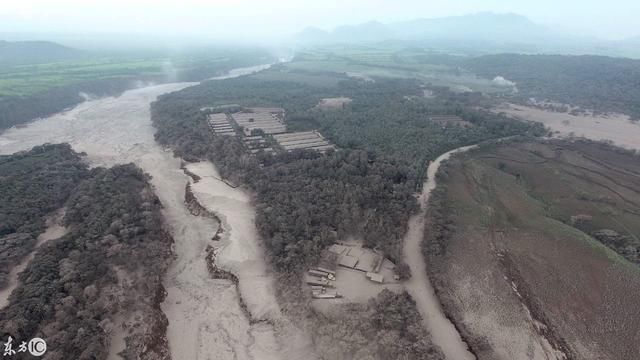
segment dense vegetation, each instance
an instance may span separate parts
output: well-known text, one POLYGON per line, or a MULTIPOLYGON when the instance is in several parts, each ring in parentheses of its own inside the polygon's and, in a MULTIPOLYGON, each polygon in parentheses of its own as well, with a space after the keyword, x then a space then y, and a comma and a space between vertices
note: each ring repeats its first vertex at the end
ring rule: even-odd
MULTIPOLYGON (((266 81, 250 77, 209 82, 164 96, 152 106, 152 118, 157 129, 156 138, 160 143, 174 147, 177 155, 187 159, 209 158, 217 164, 223 175, 248 184, 258 195, 258 210, 257 225, 278 268, 284 271, 298 270, 316 257, 320 249, 349 234, 362 235, 368 246, 382 248, 394 261, 400 261, 400 247, 407 220, 417 206, 412 194, 422 181, 422 173, 427 161, 452 148, 492 138, 524 133, 539 134, 543 132, 542 127, 506 120, 496 116, 472 111, 446 97, 439 100, 429 100, 418 97, 422 92, 420 85, 412 80, 378 80, 374 82, 345 80, 332 87, 325 87, 298 81, 266 81), (342 149, 324 156, 311 152, 300 151, 274 156, 266 155, 248 156, 237 138, 210 136, 200 107, 231 103, 250 106, 280 106, 286 110, 289 128, 297 130, 318 129, 342 149), (455 127, 443 127, 428 121, 428 114, 459 114, 475 124, 474 128, 468 131, 455 127), (355 101, 343 110, 324 112, 315 108, 320 99, 333 96, 349 96, 355 101)), ((281 72, 282 79, 290 79, 291 72, 281 72)), ((277 68, 270 72, 274 78, 282 70, 277 68)), ((321 78, 327 74, 314 74, 321 78)))
MULTIPOLYGON (((110 96, 117 95, 128 89, 133 88, 142 82, 151 82, 155 83, 183 81, 198 81, 215 76, 237 67, 249 66, 276 61, 266 51, 247 49, 236 49, 222 53, 215 50, 195 52, 173 60, 169 54, 165 58, 155 54, 143 59, 115 58, 90 58, 47 64, 5 66, 0 71, 0 129, 6 128, 24 123, 36 118, 50 115, 82 102, 84 98, 80 93, 85 93, 94 96, 110 96)), ((0 58, 3 51, 0 47, 0 58)))
POLYGON ((356 304, 346 305, 341 312, 336 313, 336 319, 330 315, 326 318, 322 317, 314 327, 314 338, 325 358, 338 360, 361 359, 400 359, 423 360, 443 360, 444 356, 439 348, 431 343, 431 337, 427 332, 421 322, 421 317, 415 307, 415 303, 407 292, 396 294, 388 290, 383 290, 377 297, 370 300, 368 304, 356 304))
POLYGON ((491 55, 474 58, 464 62, 464 66, 479 75, 491 78, 499 75, 517 83, 519 93, 518 98, 525 100, 532 97, 542 100, 546 99, 557 102, 574 105, 603 112, 618 112, 627 114, 635 118, 640 118, 640 60, 594 56, 527 55, 506 54, 502 55, 491 55))
POLYGON ((477 143, 485 140, 519 134, 542 135, 544 131, 543 126, 508 120, 497 115, 473 110, 465 103, 477 100, 445 92, 441 93, 439 99, 427 100, 419 98, 402 96, 402 87, 391 94, 376 88, 379 86, 383 88, 390 84, 379 84, 371 89, 348 88, 354 100, 350 107, 344 110, 325 112, 317 112, 313 115, 320 131, 341 147, 370 149, 382 154, 387 154, 406 161, 417 171, 421 173, 427 162, 447 151, 460 146, 477 143), (428 120, 429 115, 457 115, 473 124, 470 128, 455 126, 445 126, 428 120))
POLYGON ((161 358, 167 355, 166 343, 163 336, 167 321, 158 306, 163 297, 161 278, 171 258, 171 239, 163 230, 160 212, 161 205, 147 183, 148 177, 133 165, 122 165, 110 169, 96 168, 73 190, 65 205, 64 225, 70 230, 62 238, 47 242, 36 251, 34 259, 19 276, 20 284, 11 294, 8 305, 0 313, 0 328, 19 342, 37 336, 46 339, 49 347, 47 359, 105 359, 112 331, 123 332, 118 316, 126 320, 135 312, 137 316, 128 323, 126 358, 161 358))
POLYGON ((87 177, 88 173, 86 165, 82 163, 80 156, 71 150, 70 145, 46 145, 35 147, 31 151, 19 153, 11 156, 0 156, 0 289, 7 285, 7 273, 22 259, 33 250, 38 235, 44 231, 46 217, 61 207, 81 180, 87 177))
POLYGON ((352 234, 363 235, 366 245, 384 251, 397 261, 401 258, 401 241, 405 225, 416 206, 413 196, 415 175, 408 166, 396 161, 359 150, 344 150, 325 156, 312 152, 303 152, 281 155, 271 160, 270 166, 247 171, 246 179, 253 179, 248 182, 261 197, 256 224, 274 258, 275 263, 281 270, 293 270, 314 260, 325 247, 352 234))

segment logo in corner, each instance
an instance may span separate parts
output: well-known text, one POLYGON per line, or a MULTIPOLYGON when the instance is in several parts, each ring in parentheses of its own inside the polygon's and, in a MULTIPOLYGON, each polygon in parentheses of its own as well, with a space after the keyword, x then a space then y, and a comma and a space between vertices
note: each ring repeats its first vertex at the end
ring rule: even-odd
POLYGON ((47 345, 44 339, 40 338, 34 338, 29 341, 28 346, 28 350, 31 355, 36 356, 41 356, 45 353, 47 349, 47 345))

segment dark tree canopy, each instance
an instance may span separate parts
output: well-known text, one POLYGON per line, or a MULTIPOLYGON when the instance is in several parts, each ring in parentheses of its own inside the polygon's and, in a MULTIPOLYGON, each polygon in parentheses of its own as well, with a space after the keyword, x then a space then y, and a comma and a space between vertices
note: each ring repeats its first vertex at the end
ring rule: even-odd
POLYGON ((45 230, 45 218, 56 210, 61 208, 75 187, 88 176, 87 166, 82 162, 80 156, 74 152, 69 145, 64 144, 58 145, 46 145, 35 147, 31 151, 18 153, 10 156, 0 156, 0 289, 7 285, 7 273, 33 250, 37 237, 45 230))
MULTIPOLYGON (((117 166, 110 169, 98 168, 89 171, 67 144, 36 147, 32 151, 0 158, 0 166, 3 170, 0 203, 3 216, 11 218, 10 230, 32 231, 34 235, 43 231, 42 217, 52 209, 65 208, 64 224, 69 231, 63 237, 49 241, 37 249, 33 259, 19 276, 20 283, 10 295, 8 305, 0 311, 0 327, 5 335, 10 335, 17 341, 27 341, 36 336, 46 339, 50 349, 46 357, 53 359, 106 359, 115 313, 124 316, 134 311, 140 315, 139 323, 127 337, 127 358, 145 358, 152 353, 160 356, 168 354, 167 344, 153 339, 154 334, 163 334, 166 320, 158 305, 163 299, 162 277, 171 259, 171 237, 164 233, 160 211, 161 205, 148 184, 148 176, 132 164, 117 166), (22 195, 24 212, 17 209, 22 195)), ((5 249, 0 249, 0 255, 5 256, 5 249)))
POLYGON ((471 59, 464 62, 464 66, 479 75, 491 78, 501 76, 516 82, 519 92, 518 97, 524 100, 533 97, 578 106, 603 112, 618 112, 627 114, 635 118, 640 118, 640 60, 599 56, 524 55, 505 54, 501 55, 489 55, 471 59))

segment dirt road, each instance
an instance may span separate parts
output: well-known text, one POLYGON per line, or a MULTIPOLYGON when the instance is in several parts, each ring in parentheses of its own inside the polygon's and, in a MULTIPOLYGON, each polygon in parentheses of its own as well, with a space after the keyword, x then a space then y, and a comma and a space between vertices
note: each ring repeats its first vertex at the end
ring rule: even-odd
POLYGON ((407 290, 414 300, 421 315, 425 326, 431 334, 434 343, 440 347, 448 360, 471 360, 476 358, 468 350, 468 346, 462 340, 459 334, 453 325, 445 316, 427 274, 425 259, 421 250, 425 225, 425 220, 428 201, 431 193, 436 186, 436 177, 440 164, 454 154, 472 149, 475 146, 469 146, 456 149, 442 155, 429 165, 427 172, 427 180, 423 186, 423 190, 419 198, 420 212, 409 219, 409 228, 404 240, 404 252, 405 260, 410 267, 412 276, 406 283, 407 290))

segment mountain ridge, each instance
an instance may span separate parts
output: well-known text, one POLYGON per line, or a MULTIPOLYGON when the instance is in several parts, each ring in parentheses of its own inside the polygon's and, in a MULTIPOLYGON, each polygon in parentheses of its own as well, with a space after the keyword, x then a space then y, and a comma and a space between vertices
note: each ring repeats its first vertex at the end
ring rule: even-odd
POLYGON ((534 42, 546 37, 559 35, 550 29, 534 22, 522 15, 511 13, 500 13, 482 12, 468 15, 433 18, 418 18, 411 20, 384 24, 378 21, 374 21, 353 25, 344 25, 328 31, 313 27, 308 27, 294 35, 294 40, 305 43, 332 42, 341 43, 392 40, 421 40, 433 38, 442 39, 470 39, 512 42, 534 42))
POLYGON ((80 50, 64 46, 54 42, 48 41, 10 41, 0 40, 0 64, 30 64, 52 62, 56 61, 67 60, 81 56, 84 53, 80 50))

